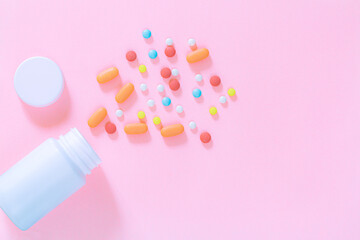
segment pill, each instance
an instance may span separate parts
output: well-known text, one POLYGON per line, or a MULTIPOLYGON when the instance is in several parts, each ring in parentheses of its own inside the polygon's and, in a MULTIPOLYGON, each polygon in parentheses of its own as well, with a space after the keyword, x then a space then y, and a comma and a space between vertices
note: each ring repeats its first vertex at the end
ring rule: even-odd
POLYGON ((219 76, 215 75, 211 77, 210 80, 210 84, 213 86, 219 86, 221 82, 221 80, 219 76))
POLYGON ((190 47, 192 51, 194 51, 198 48, 197 47, 195 39, 192 39, 192 38, 188 40, 188 44, 190 47))
POLYGON ((88 126, 92 128, 96 127, 99 124, 104 120, 107 115, 107 111, 106 108, 102 107, 101 107, 92 114, 92 115, 88 120, 88 126))
POLYGON ((196 128, 196 123, 194 121, 190 121, 189 124, 190 129, 192 129, 192 130, 196 128))
POLYGON ((176 53, 176 51, 174 47, 172 46, 167 46, 165 50, 165 55, 168 57, 173 57, 176 53))
POLYGON ((200 48, 202 49, 198 49, 188 54, 186 58, 189 64, 190 63, 194 63, 202 60, 208 57, 209 55, 209 50, 205 48, 200 48))
POLYGON ((217 110, 216 107, 211 107, 209 110, 210 114, 213 115, 217 114, 217 110))
POLYGON ((181 105, 177 105, 179 106, 176 106, 176 112, 178 113, 182 113, 183 111, 183 107, 181 105))
POLYGON ((116 113, 115 113, 118 118, 122 117, 123 115, 123 111, 120 109, 116 110, 116 113))
POLYGON ((128 51, 126 54, 126 59, 130 62, 132 62, 136 60, 137 56, 135 52, 131 50, 132 51, 128 51))
POLYGON ((139 68, 139 72, 142 73, 146 72, 146 66, 144 65, 140 65, 139 68))
POLYGON ((139 111, 137 115, 139 119, 144 119, 146 116, 144 111, 139 111))
POLYGON ((200 136, 200 138, 201 142, 206 143, 210 142, 211 140, 211 135, 207 132, 202 132, 200 136))
POLYGON ((144 123, 130 123, 132 124, 127 124, 124 126, 124 130, 126 134, 142 134, 147 132, 148 128, 148 126, 144 123))
POLYGON ((179 74, 179 73, 178 69, 173 69, 172 68, 171 73, 173 76, 178 76, 179 74))
POLYGON ((228 94, 229 96, 233 96, 237 93, 236 92, 234 88, 229 88, 228 90, 228 94))
POLYGON ((201 90, 197 88, 193 90, 192 93, 195 98, 199 98, 202 94, 201 90))
POLYGON ((227 100, 225 96, 220 96, 219 101, 221 104, 227 103, 226 102, 227 100))
POLYGON ((162 128, 161 131, 161 135, 164 137, 170 137, 178 135, 184 132, 184 126, 181 124, 173 124, 175 125, 170 125, 162 128))
POLYGON ((173 40, 171 38, 167 38, 166 41, 166 45, 169 46, 173 45, 173 40))
POLYGON ((141 84, 140 85, 140 90, 144 92, 145 91, 147 90, 147 84, 143 83, 141 84))
POLYGON ((162 100, 162 104, 165 106, 169 106, 171 103, 171 99, 168 97, 164 97, 162 100))
POLYGON ((142 34, 145 39, 147 39, 151 37, 151 31, 148 29, 144 29, 146 30, 143 30, 142 34))
POLYGON ((157 89, 160 93, 164 91, 164 85, 160 84, 157 86, 157 89))
POLYGON ((134 85, 131 83, 127 83, 122 87, 116 95, 115 98, 118 103, 122 103, 127 99, 128 99, 130 95, 131 95, 134 90, 134 85))
POLYGON ((165 67, 163 68, 162 68, 160 73, 163 78, 169 78, 171 76, 172 72, 170 69, 171 68, 165 67))
POLYGON ((147 102, 148 107, 154 107, 155 103, 156 102, 152 99, 149 99, 147 102))
POLYGON ((157 56, 158 55, 156 50, 150 50, 148 54, 148 55, 151 59, 155 59, 157 56))
POLYGON ((99 84, 105 83, 113 79, 120 74, 117 68, 116 67, 112 67, 103 71, 98 75, 97 76, 97 80, 99 84))
POLYGON ((195 79, 197 82, 201 82, 203 78, 201 74, 197 74, 195 77, 195 79))
POLYGON ((108 134, 112 134, 116 132, 116 126, 115 124, 111 122, 107 122, 105 126, 105 129, 108 134))
POLYGON ((153 122, 155 125, 159 125, 161 123, 161 119, 159 117, 155 117, 153 118, 153 122))
POLYGON ((169 82, 169 86, 171 90, 176 91, 180 88, 180 84, 178 80, 176 79, 171 79, 169 82))

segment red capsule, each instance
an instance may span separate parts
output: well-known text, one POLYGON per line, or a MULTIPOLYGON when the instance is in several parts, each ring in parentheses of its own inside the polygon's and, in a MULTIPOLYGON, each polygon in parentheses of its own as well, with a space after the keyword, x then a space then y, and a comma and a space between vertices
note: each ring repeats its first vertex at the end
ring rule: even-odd
POLYGON ((171 72, 170 68, 166 67, 165 67, 163 68, 162 68, 160 73, 163 78, 169 78, 171 76, 171 72))
POLYGON ((128 51, 126 54, 126 59, 130 62, 135 61, 137 57, 136 53, 133 51, 128 51))
POLYGON ((176 79, 171 79, 169 82, 169 86, 171 90, 176 91, 180 88, 180 84, 178 80, 176 79))
POLYGON ((172 46, 167 46, 165 50, 165 55, 168 57, 173 57, 176 53, 176 51, 174 47, 172 46))
POLYGON ((206 143, 210 142, 211 140, 211 135, 207 132, 203 132, 202 134, 201 132, 200 138, 201 142, 206 143))
POLYGON ((105 126, 105 129, 108 134, 112 134, 116 132, 116 126, 115 124, 111 122, 107 122, 105 126))

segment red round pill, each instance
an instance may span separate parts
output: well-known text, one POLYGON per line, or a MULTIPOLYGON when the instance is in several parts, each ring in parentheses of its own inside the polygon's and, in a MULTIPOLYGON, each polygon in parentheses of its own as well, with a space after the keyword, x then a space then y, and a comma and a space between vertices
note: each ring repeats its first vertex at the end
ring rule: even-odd
POLYGON ((211 135, 207 132, 203 132, 202 134, 201 132, 200 138, 201 142, 206 143, 210 142, 211 140, 211 135))
POLYGON ((162 68, 160 73, 163 78, 169 78, 171 76, 171 72, 170 68, 166 67, 165 67, 163 68, 162 68))
POLYGON ((173 57, 176 53, 176 51, 174 47, 172 46, 167 46, 165 50, 165 55, 168 57, 173 57))
POLYGON ((135 61, 137 57, 136 53, 133 51, 128 51, 126 54, 126 59, 130 62, 135 61))
POLYGON ((220 77, 216 75, 212 76, 210 79, 210 83, 212 86, 216 86, 220 85, 221 81, 220 77))
POLYGON ((180 84, 178 80, 176 79, 171 79, 169 82, 169 86, 171 90, 176 91, 180 88, 180 84))
POLYGON ((105 129, 108 134, 112 134, 116 132, 116 126, 115 124, 111 122, 107 122, 105 126, 105 129))

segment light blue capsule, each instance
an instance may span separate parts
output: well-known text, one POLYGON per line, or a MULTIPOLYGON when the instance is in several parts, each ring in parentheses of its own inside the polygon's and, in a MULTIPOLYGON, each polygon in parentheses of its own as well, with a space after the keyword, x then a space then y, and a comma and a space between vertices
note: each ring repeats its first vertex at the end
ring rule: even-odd
POLYGON ((193 90, 192 93, 195 98, 199 98, 202 94, 201 90, 197 88, 193 90))
POLYGON ((157 58, 158 54, 156 50, 150 50, 148 54, 148 56, 152 59, 153 59, 157 58))
POLYGON ((168 97, 164 97, 162 100, 162 104, 165 106, 169 106, 171 103, 171 99, 168 97))
POLYGON ((142 33, 143 37, 146 39, 150 38, 151 36, 151 31, 149 29, 145 29, 142 33))

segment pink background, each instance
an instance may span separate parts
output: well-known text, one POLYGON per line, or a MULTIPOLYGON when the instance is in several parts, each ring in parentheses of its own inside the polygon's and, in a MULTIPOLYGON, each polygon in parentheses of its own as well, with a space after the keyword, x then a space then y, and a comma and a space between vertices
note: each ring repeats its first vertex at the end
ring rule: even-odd
POLYGON ((104 161, 88 178, 87 185, 26 232, 19 231, 0 210, 0 238, 13 240, 100 239, 166 239, 178 240, 221 239, 360 239, 360 110, 360 2, 356 0, 314 0, 294 1, 282 0, 196 1, 192 0, 172 1, 96 1, 0 0, 0 107, 1 111, 0 140, 0 173, 4 172, 48 137, 56 137, 74 127, 79 129, 104 161), (31 56, 45 56, 55 61, 61 67, 66 83, 66 89, 59 101, 47 109, 34 109, 23 104, 17 97, 13 87, 13 78, 16 68, 22 61, 31 56), (173 109, 164 109, 155 86, 163 81, 159 74, 161 66, 178 67, 180 72, 181 92, 175 95, 166 86, 166 94, 173 99, 173 109), (105 106, 109 112, 109 118, 116 123, 119 132, 114 136, 107 135, 103 129, 104 123, 92 131, 86 126, 87 119, 98 106, 105 106), (120 121, 114 116, 118 105, 113 99, 120 85, 130 81, 135 84, 136 94, 122 106, 126 110, 124 119, 120 121), (172 139, 163 139, 150 120, 155 114, 160 116, 165 125, 179 122, 185 124, 185 134, 172 139), (136 113, 139 109, 146 112, 149 124, 149 133, 139 137, 127 137, 122 130, 125 123, 137 121, 136 113), (189 50, 187 43, 188 37, 194 37, 200 47, 208 47, 212 58, 190 67, 184 59, 189 50), (97 85, 96 76, 101 70, 114 65, 120 69, 120 77, 104 86, 97 85), (124 56, 128 49, 136 50, 140 62, 148 66, 148 74, 142 77, 135 64, 128 64, 124 56), (191 90, 198 85, 193 77, 199 71, 206 79, 201 87, 204 97, 198 102, 191 95, 191 90), (227 87, 235 87, 239 94, 224 107, 218 103, 218 97, 226 92, 227 87), (173 38, 177 52, 176 58, 170 61, 164 55, 165 40, 168 36, 173 38), (205 147, 199 140, 201 130, 211 131, 214 141, 205 147), (207 80, 213 74, 219 74, 224 82, 220 88, 213 89, 207 80), (153 48, 159 51, 159 60, 151 62, 147 55, 148 50, 153 48), (141 32, 147 26, 154 35, 149 42, 142 39, 141 32), (149 111, 145 101, 150 97, 154 98, 157 105, 156 112, 149 111), (218 118, 211 118, 207 109, 213 104, 219 108, 218 118), (141 82, 148 83, 149 91, 146 96, 138 90, 141 82), (196 132, 190 131, 187 125, 190 120, 195 120, 199 126, 196 132), (184 106, 185 114, 179 117, 175 110, 176 103, 184 106))

